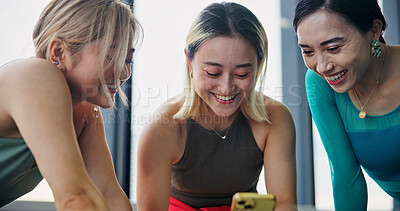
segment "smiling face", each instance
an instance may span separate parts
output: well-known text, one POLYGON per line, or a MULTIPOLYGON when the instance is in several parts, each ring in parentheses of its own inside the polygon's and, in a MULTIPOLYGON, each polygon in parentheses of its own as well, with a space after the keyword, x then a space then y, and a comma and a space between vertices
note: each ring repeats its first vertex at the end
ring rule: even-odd
POLYGON ((69 85, 74 103, 75 105, 82 101, 86 101, 104 108, 109 108, 113 106, 117 89, 117 83, 121 86, 131 75, 131 67, 134 48, 132 42, 129 42, 128 52, 123 69, 120 74, 119 79, 115 79, 115 74, 114 65, 104 71, 104 80, 105 84, 103 84, 100 76, 102 65, 100 65, 99 60, 102 44, 101 42, 93 42, 89 43, 82 49, 77 58, 75 63, 74 63, 70 54, 66 53, 66 68, 65 75, 69 85), (102 88, 106 85, 106 89, 102 88))
POLYGON ((255 80, 257 72, 257 56, 254 47, 247 41, 239 37, 231 38, 232 37, 218 36, 220 37, 211 38, 204 42, 196 52, 192 61, 188 61, 193 73, 193 86, 195 91, 200 97, 216 115, 223 117, 228 117, 234 114, 248 97, 254 88, 255 80))
POLYGON ((371 61, 370 49, 370 45, 372 38, 368 37, 368 32, 364 34, 360 32, 357 28, 344 19, 334 13, 324 10, 319 10, 305 17, 298 25, 297 33, 299 45, 302 50, 302 56, 307 67, 315 71, 328 82, 335 91, 341 93, 349 91, 364 75, 368 70, 369 65, 371 61))

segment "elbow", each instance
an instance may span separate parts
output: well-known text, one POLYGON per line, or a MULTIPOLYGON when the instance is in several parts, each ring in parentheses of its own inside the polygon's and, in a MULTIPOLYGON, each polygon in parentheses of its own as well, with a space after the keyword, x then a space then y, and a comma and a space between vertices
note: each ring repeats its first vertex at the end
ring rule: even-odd
POLYGON ((296 203, 293 201, 289 201, 290 200, 286 201, 278 201, 274 209, 274 211, 296 211, 298 210, 297 207, 296 203))
POLYGON ((76 193, 66 194, 59 199, 56 199, 55 202, 57 210, 66 211, 77 211, 75 210, 82 211, 109 210, 107 205, 101 195, 97 194, 89 194, 85 191, 83 190, 76 193))
POLYGON ((56 201, 57 210, 66 210, 64 211, 71 210, 91 210, 95 207, 95 203, 90 198, 86 196, 81 194, 82 195, 73 195, 62 200, 58 204, 56 201))

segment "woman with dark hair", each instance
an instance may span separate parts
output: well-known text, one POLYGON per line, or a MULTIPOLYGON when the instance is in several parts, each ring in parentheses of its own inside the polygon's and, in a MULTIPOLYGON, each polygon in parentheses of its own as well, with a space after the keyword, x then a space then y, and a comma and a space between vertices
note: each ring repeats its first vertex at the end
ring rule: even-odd
POLYGON ((306 87, 310 109, 316 124, 329 159, 331 170, 335 206, 335 210, 367 210, 367 189, 361 166, 370 177, 385 191, 396 200, 400 200, 400 106, 400 59, 400 46, 387 45, 382 35, 386 27, 386 21, 376 0, 300 0, 296 8, 293 24, 297 34, 304 61, 309 70, 306 75, 306 87))
POLYGON ((187 63, 185 71, 186 88, 182 95, 177 97, 175 102, 168 101, 162 105, 155 115, 156 119, 143 130, 138 151, 138 210, 160 211, 229 210, 233 195, 237 192, 256 192, 256 187, 262 167, 265 167, 265 181, 268 193, 276 194, 277 199, 276 210, 296 210, 295 134, 293 121, 290 112, 283 104, 263 95, 261 86, 256 90, 257 81, 262 85, 265 77, 267 57, 267 37, 264 29, 253 13, 243 6, 233 3, 214 3, 205 8, 194 22, 187 37, 185 50, 187 63))

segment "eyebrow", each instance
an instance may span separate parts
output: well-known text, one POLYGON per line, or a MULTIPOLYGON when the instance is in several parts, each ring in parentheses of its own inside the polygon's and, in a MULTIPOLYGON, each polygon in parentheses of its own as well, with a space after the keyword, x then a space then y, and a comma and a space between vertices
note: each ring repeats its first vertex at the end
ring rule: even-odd
MULTIPOLYGON (((322 46, 335 42, 340 41, 344 39, 343 37, 337 37, 321 42, 320 45, 322 46)), ((303 44, 299 44, 300 47, 310 47, 309 45, 303 44)))
MULTIPOLYGON (((137 50, 135 48, 131 48, 128 52, 129 53, 133 53, 137 50)), ((109 48, 112 49, 113 49, 113 50, 117 48, 115 47, 117 46, 113 45, 109 48)))
POLYGON ((321 46, 329 44, 335 42, 340 41, 344 39, 343 37, 337 37, 330 39, 319 44, 321 45, 321 46))
MULTIPOLYGON (((204 64, 212 66, 222 67, 222 66, 221 64, 209 61, 208 62, 204 62, 204 64)), ((254 66, 250 63, 243 63, 245 64, 240 64, 235 67, 241 68, 246 67, 250 67, 254 66)))
POLYGON ((245 64, 240 64, 236 66, 240 68, 246 67, 250 67, 254 66, 250 63, 243 63, 245 64))
POLYGON ((212 66, 216 66, 221 67, 223 66, 221 64, 209 61, 205 62, 204 63, 204 64, 212 66))

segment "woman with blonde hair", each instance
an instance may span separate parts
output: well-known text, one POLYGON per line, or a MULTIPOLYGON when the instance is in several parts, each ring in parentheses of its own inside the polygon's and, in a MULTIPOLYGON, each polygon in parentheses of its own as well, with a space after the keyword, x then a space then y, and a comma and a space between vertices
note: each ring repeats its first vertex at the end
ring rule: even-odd
POLYGON ((33 32, 33 39, 37 55, 32 58, 14 60, 0 67, 0 99, 0 112, 0 208, 33 189, 45 177, 53 193, 57 210, 128 210, 132 210, 127 197, 117 182, 110 153, 105 139, 103 119, 98 107, 109 108, 113 106, 115 93, 119 92, 124 97, 120 87, 131 76, 131 61, 133 56, 135 40, 137 40, 139 26, 128 6, 118 0, 53 0, 44 9, 33 32))
POLYGON ((186 72, 186 88, 182 95, 175 98, 176 102, 169 101, 163 104, 155 114, 155 120, 144 129, 140 139, 138 157, 138 186, 137 201, 138 209, 155 211, 162 210, 229 210, 233 195, 237 192, 256 192, 256 187, 262 167, 265 167, 265 180, 268 193, 276 194, 277 200, 276 210, 296 210, 295 130, 291 114, 283 104, 263 95, 261 85, 258 91, 254 88, 258 82, 262 85, 265 77, 267 57, 267 36, 261 24, 251 11, 239 4, 223 2, 211 4, 202 11, 194 22, 187 37, 185 52, 187 61, 186 72))

